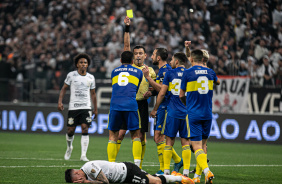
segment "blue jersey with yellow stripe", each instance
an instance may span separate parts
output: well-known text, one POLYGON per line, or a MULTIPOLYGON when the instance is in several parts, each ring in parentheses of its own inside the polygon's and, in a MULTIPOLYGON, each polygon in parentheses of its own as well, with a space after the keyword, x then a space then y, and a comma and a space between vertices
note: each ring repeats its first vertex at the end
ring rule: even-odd
MULTIPOLYGON (((160 68, 158 74, 156 78, 156 83, 160 84, 158 83, 163 82, 163 80, 166 74, 166 72, 172 69, 170 65, 168 64, 166 64, 160 68)), ((169 97, 168 92, 165 97, 159 107, 158 110, 161 109, 163 109, 167 107, 169 101, 168 100, 168 95, 169 97)))
POLYGON ((115 68, 112 72, 111 76, 112 82, 112 95, 111 99, 110 110, 127 111, 137 111, 138 107, 136 99, 136 94, 139 88, 139 86, 142 80, 143 74, 141 70, 134 67, 128 64, 124 64, 119 67, 115 68))
POLYGON ((205 67, 199 66, 193 66, 185 71, 182 78, 181 89, 187 92, 186 101, 187 112, 188 114, 189 119, 191 118, 201 120, 205 120, 212 119, 212 107, 213 87, 213 83, 218 80, 216 75, 214 71, 211 69, 205 67))
POLYGON ((183 74, 186 69, 183 67, 179 67, 168 71, 165 76, 163 81, 163 85, 167 85, 168 87, 169 103, 167 107, 167 112, 169 116, 180 119, 185 119, 187 114, 186 113, 186 107, 181 101, 179 97, 181 83, 183 74))

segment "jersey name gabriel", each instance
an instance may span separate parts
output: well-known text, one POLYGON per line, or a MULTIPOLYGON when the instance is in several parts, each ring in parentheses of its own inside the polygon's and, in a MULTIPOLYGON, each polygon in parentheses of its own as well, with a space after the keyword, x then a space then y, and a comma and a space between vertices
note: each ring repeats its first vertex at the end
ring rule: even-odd
POLYGON ((205 67, 199 66, 193 66, 185 71, 182 78, 181 89, 187 92, 186 100, 186 104, 188 116, 190 118, 201 120, 207 120, 212 119, 212 107, 213 87, 213 83, 218 80, 216 75, 214 71, 211 69, 205 67))
POLYGON ((67 77, 64 82, 68 85, 70 86, 70 95, 69 110, 87 109, 91 109, 91 95, 90 91, 91 89, 95 89, 95 80, 94 76, 88 73, 85 74, 87 75, 80 75, 77 71, 73 71, 69 73, 68 73, 67 77))
MULTIPOLYGON (((163 82, 163 80, 166 74, 166 72, 172 69, 170 65, 168 64, 166 64, 160 68, 158 74, 156 78, 156 83, 160 84, 158 83, 163 82)), ((167 93, 164 98, 158 109, 163 109, 167 107, 168 103, 168 93, 167 93)))
POLYGON ((108 179, 110 183, 122 183, 126 179, 127 173, 127 169, 125 164, 123 163, 119 163, 104 161, 96 160, 98 161, 90 161, 84 164, 81 168, 82 171, 86 174, 87 178, 87 180, 94 181, 100 173, 102 171, 105 175, 107 179, 108 179))
POLYGON ((111 76, 112 82, 112 95, 111 99, 110 110, 125 111, 137 111, 138 107, 136 99, 136 94, 139 88, 140 84, 142 80, 143 74, 141 70, 134 67, 128 64, 124 64, 119 67, 115 68, 112 72, 111 76))
POLYGON ((183 74, 186 69, 183 67, 179 67, 168 71, 165 76, 163 83, 163 84, 168 86, 169 102, 167 109, 168 115, 175 118, 181 119, 185 119, 187 114, 186 113, 186 107, 181 101, 179 97, 181 83, 183 74))

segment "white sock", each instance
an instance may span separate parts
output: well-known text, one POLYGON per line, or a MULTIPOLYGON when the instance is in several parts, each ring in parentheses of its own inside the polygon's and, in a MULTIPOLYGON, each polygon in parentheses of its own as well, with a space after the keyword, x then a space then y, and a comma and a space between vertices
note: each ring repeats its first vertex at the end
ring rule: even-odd
POLYGON ((166 175, 170 175, 170 170, 168 169, 164 169, 164 174, 166 175))
POLYGON ((189 169, 183 169, 183 175, 187 176, 188 178, 189 176, 189 169))
POLYGON ((208 172, 209 170, 208 166, 207 168, 205 168, 203 172, 204 172, 205 176, 208 172))
POLYGON ((71 148, 73 140, 74 140, 74 135, 70 137, 69 138, 68 134, 66 134, 67 148, 71 148))
POLYGON ((177 176, 167 175, 163 175, 166 179, 166 183, 168 183, 181 182, 182 180, 182 176, 177 176))
POLYGON ((198 178, 196 177, 201 178, 201 175, 199 175, 195 173, 194 176, 194 178, 198 178))
POLYGON ((136 164, 139 168, 140 167, 141 161, 140 159, 134 159, 135 166, 136 164))
POLYGON ((89 140, 89 135, 82 135, 81 138, 81 156, 86 156, 87 148, 88 150, 89 140))

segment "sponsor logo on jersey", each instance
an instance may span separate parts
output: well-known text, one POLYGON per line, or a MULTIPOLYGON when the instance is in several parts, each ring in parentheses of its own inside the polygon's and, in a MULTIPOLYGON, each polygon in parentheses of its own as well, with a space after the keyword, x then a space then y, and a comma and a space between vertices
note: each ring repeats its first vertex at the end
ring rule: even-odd
POLYGON ((75 102, 74 107, 78 107, 87 106, 87 103, 83 103, 79 104, 80 103, 76 103, 75 102))
POLYGON ((69 126, 70 125, 74 124, 74 118, 69 118, 68 121, 69 126))
POLYGON ((207 70, 195 70, 195 74, 207 74, 207 70))
POLYGON ((91 173, 96 173, 95 169, 91 169, 91 173))

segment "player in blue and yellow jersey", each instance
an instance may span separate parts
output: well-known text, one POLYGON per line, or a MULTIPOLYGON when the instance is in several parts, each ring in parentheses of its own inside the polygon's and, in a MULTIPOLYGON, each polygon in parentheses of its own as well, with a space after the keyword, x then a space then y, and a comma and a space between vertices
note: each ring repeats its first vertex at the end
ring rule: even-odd
POLYGON ((188 122, 186 119, 187 114, 186 113, 186 108, 184 104, 180 100, 179 96, 181 81, 183 73, 186 69, 185 70, 185 65, 187 61, 186 55, 183 53, 177 53, 173 55, 170 65, 173 69, 168 71, 164 77, 163 84, 157 98, 157 100, 154 108, 150 115, 151 117, 155 117, 157 113, 159 106, 167 94, 169 95, 169 103, 167 107, 167 114, 163 129, 164 135, 166 135, 166 145, 164 149, 164 174, 170 174, 170 161, 172 157, 172 148, 174 144, 176 135, 179 132, 181 139, 182 148, 183 168, 183 175, 189 176, 190 161, 191 159, 191 153, 189 141, 188 136, 188 122))
MULTIPOLYGON (((144 98, 144 93, 146 93, 147 92, 149 88, 149 84, 143 76, 143 79, 141 83, 138 91, 136 95, 136 99, 137 101, 141 124, 141 130, 140 137, 142 145, 141 161, 140 164, 136 163, 138 165, 142 168, 142 164, 145 153, 146 147, 146 132, 148 132, 149 115, 148 110, 148 103, 147 99, 144 98)), ((133 66, 137 68, 143 70, 141 69, 145 67, 144 61, 147 57, 145 47, 141 46, 142 45, 138 45, 133 48, 134 59, 133 60, 133 66)), ((126 16, 124 20, 125 25, 124 40, 124 51, 130 51, 130 36, 129 32, 130 24, 130 19, 126 16)), ((121 143, 125 135, 127 128, 124 124, 119 132, 119 137, 117 143, 117 153, 118 153, 121 146, 121 143)), ((149 67, 149 76, 155 79, 156 75, 152 67, 149 67)))
MULTIPOLYGON (((160 170, 156 173, 159 174, 163 174, 164 168, 164 163, 163 154, 165 146, 165 135, 162 134, 162 130, 164 122, 166 117, 166 113, 168 102, 168 95, 166 95, 163 100, 158 109, 154 126, 154 141, 155 141, 157 145, 158 155, 160 166, 160 170)), ((149 76, 149 72, 147 68, 142 69, 144 75, 152 87, 158 92, 160 91, 163 81, 164 78, 166 74, 170 69, 171 71, 171 67, 166 61, 168 54, 167 50, 164 48, 156 48, 153 53, 151 57, 154 65, 158 65, 159 69, 159 71, 155 82, 154 79, 149 76)), ((178 155, 172 147, 172 159, 173 157, 175 163, 174 170, 178 172, 181 167, 183 166, 183 162, 181 158, 178 155)), ((148 97, 152 95, 153 94, 149 91, 144 95, 148 97)))
POLYGON ((186 105, 189 123, 190 130, 189 135, 191 143, 195 151, 196 160, 199 165, 203 171, 205 175, 205 183, 212 183, 212 179, 214 178, 214 175, 209 169, 207 161, 207 156, 203 150, 206 145, 208 137, 209 137, 212 120, 212 107, 213 85, 214 83, 219 84, 220 82, 216 76, 215 72, 211 69, 204 66, 203 61, 203 51, 196 49, 191 52, 191 58, 192 67, 185 71, 182 78, 181 88, 179 96, 182 102, 186 105), (187 96, 184 94, 187 93, 187 96))
POLYGON ((112 94, 110 106, 109 120, 108 124, 109 134, 109 140, 107 149, 108 157, 109 162, 115 162, 117 154, 117 143, 119 131, 121 128, 122 124, 126 124, 127 128, 131 133, 131 137, 133 141, 133 146, 132 146, 134 161, 136 165, 140 164, 141 160, 141 155, 142 147, 140 137, 140 129, 138 109, 138 105, 136 101, 136 94, 139 88, 143 75, 142 71, 136 68, 131 65, 133 61, 133 53, 129 51, 125 51, 121 54, 121 58, 122 66, 118 67, 113 70, 111 75, 112 83, 112 94))

